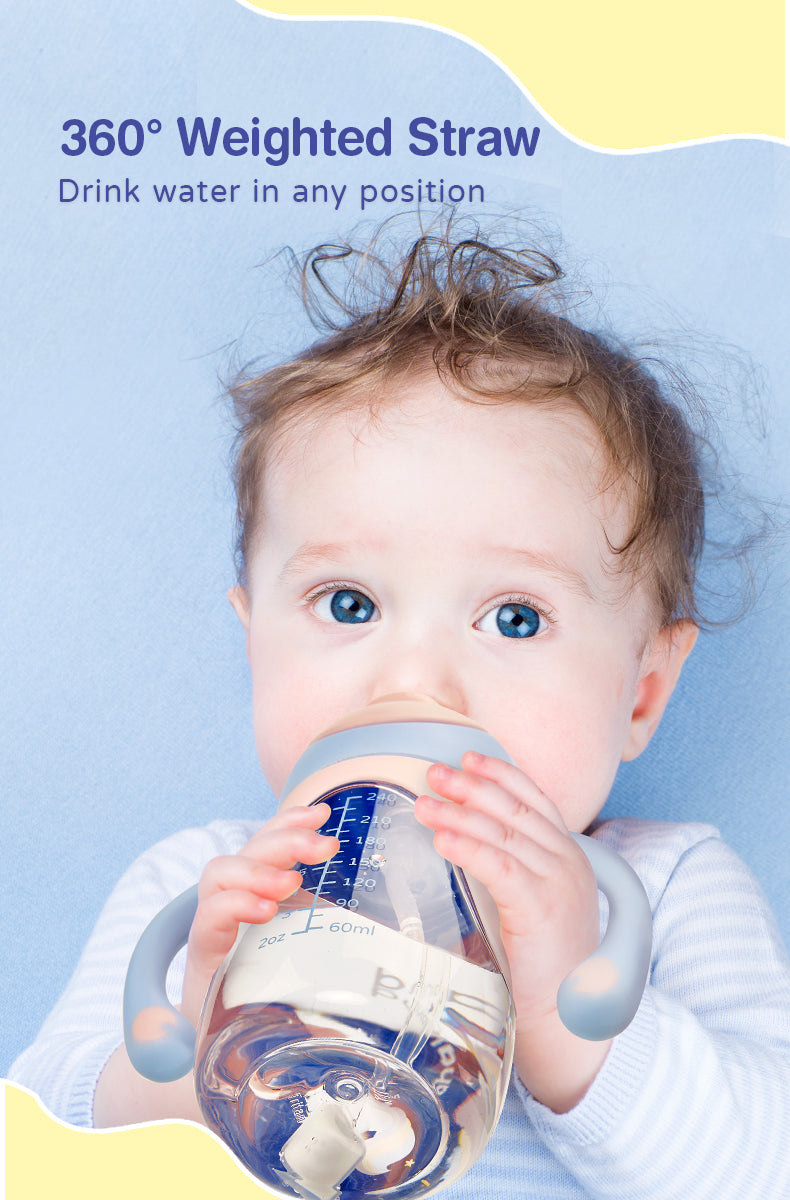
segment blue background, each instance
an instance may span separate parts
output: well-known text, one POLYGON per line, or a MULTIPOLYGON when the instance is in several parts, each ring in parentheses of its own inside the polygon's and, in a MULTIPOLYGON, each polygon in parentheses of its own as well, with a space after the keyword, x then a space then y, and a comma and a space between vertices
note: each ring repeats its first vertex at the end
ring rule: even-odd
MULTIPOLYGON (((788 318, 790 314, 790 167, 787 146, 743 139, 643 154, 610 154, 580 146, 552 126, 493 61, 450 34, 404 23, 273 20, 229 0, 171 0, 166 4, 78 0, 68 6, 15 7, 6 14, 3 79, 4 378, 0 414, 0 544, 4 584, 0 597, 3 962, 0 1072, 32 1037, 66 981, 105 898, 128 862, 162 835, 221 816, 266 816, 272 803, 255 758, 243 636, 224 594, 232 581, 232 499, 226 468, 231 435, 218 379, 235 357, 285 355, 310 338, 296 300, 285 301, 277 274, 256 267, 285 242, 301 249, 354 228, 358 206, 294 205, 286 197, 295 183, 400 184, 425 178, 484 183, 488 209, 536 212, 562 231, 565 258, 594 283, 591 320, 601 316, 628 340, 659 330, 680 343, 694 330, 695 358, 721 403, 724 432, 748 482, 774 496, 785 492, 790 430, 788 318), (175 136, 175 117, 201 115, 231 124, 304 122, 369 127, 392 115, 395 147, 392 158, 298 159, 279 169, 244 159, 184 159, 175 136), (416 159, 402 133, 414 115, 472 125, 541 125, 539 148, 531 159, 416 159), (63 121, 158 117, 166 127, 137 158, 67 159, 60 151, 63 121), (155 205, 151 182, 249 183, 253 177, 280 185, 280 204, 155 205), (127 175, 140 186, 141 204, 58 203, 59 178, 122 183, 127 175), (756 385, 766 412, 766 429, 741 401, 756 385), (726 367, 716 348, 729 341, 744 350, 743 365, 726 367)), ((658 735, 641 759, 622 770, 607 811, 715 822, 760 877, 786 933, 790 935, 787 789, 790 652, 786 552, 780 551, 759 609, 735 628, 701 637, 658 735)), ((393 211, 382 204, 366 214, 377 222, 393 211)))

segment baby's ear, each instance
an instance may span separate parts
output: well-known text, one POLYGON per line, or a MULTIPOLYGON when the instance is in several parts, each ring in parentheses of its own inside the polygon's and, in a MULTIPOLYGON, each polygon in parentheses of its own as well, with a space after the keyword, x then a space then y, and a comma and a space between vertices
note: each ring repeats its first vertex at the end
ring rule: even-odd
POLYGON ((236 585, 228 590, 228 598, 235 611, 246 631, 249 633, 250 613, 250 606, 249 595, 247 589, 240 585, 236 585))
POLYGON ((645 749, 657 727, 676 684, 682 668, 696 641, 699 629, 693 621, 685 619, 666 624, 656 633, 644 653, 634 708, 632 714, 629 735, 622 756, 623 761, 629 761, 635 758, 645 749))

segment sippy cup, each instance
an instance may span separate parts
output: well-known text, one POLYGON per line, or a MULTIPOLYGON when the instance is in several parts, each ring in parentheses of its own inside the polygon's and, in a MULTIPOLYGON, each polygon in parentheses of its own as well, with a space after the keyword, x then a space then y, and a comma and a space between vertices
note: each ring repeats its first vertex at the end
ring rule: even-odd
MULTIPOLYGON (((405 1198, 427 1194, 456 1180, 482 1153, 501 1113, 510 1073, 515 1025, 496 908, 485 888, 435 852, 432 832, 413 819, 415 797, 428 791, 425 771, 435 760, 457 765, 468 749, 510 760, 499 744, 470 720, 424 697, 391 697, 372 704, 330 727, 306 749, 285 785, 280 808, 324 802, 332 811, 321 832, 337 836, 341 848, 330 861, 313 866, 298 864, 303 885, 266 925, 242 925, 234 947, 212 980, 198 1032, 166 999, 164 984, 168 963, 187 939, 197 902, 197 887, 174 900, 146 929, 130 962, 124 1001, 125 1038, 130 1059, 140 1073, 159 1081, 178 1078, 194 1067, 196 1092, 206 1123, 230 1146, 249 1170, 278 1196, 306 1200, 343 1200, 360 1195, 405 1198)), ((600 947, 565 979, 558 994, 558 1013, 571 1031, 586 1039, 606 1039, 626 1028, 639 1004, 649 966, 652 914, 638 877, 618 855, 583 835, 573 835, 586 854, 609 904, 608 926, 600 947)))

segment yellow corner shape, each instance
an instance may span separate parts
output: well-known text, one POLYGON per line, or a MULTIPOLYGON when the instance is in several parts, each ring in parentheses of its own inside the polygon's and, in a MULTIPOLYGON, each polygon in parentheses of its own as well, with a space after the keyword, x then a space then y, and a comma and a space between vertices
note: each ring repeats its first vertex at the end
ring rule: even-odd
POLYGON ((748 6, 719 0, 665 0, 661 5, 622 0, 556 0, 546 4, 521 0, 491 0, 484 4, 435 0, 386 0, 380 5, 367 0, 276 0, 276 8, 260 0, 241 0, 246 6, 281 16, 380 17, 419 21, 457 32, 489 52, 516 77, 550 119, 580 141, 611 149, 642 148, 718 136, 747 135, 785 136, 785 104, 784 0, 760 0, 748 6))
POLYGON ((7 1083, 5 1089, 6 1126, 5 1137, 6 1200, 131 1200, 169 1200, 186 1194, 193 1200, 222 1197, 238 1200, 271 1200, 272 1193, 255 1183, 216 1139, 197 1126, 186 1123, 158 1124, 104 1132, 79 1130, 64 1125, 50 1116, 33 1096, 7 1083))

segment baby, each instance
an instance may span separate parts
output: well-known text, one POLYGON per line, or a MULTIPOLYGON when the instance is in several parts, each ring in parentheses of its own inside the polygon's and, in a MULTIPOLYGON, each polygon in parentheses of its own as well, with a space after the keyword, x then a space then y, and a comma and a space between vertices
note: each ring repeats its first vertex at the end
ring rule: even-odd
MULTIPOLYGON (((437 851, 486 885, 498 906, 517 1016, 514 1081, 497 1134, 479 1164, 447 1196, 619 1197, 623 1200, 767 1200, 790 1196, 790 970, 769 910, 747 870, 710 827, 618 819, 595 825, 621 762, 639 756, 655 731, 698 632, 695 570, 702 547, 704 503, 696 440, 682 415, 637 362, 557 314, 549 299, 560 270, 542 253, 499 251, 477 240, 427 234, 387 276, 380 296, 295 360, 233 387, 241 427, 236 466, 241 572, 229 597, 244 628, 252 676, 256 743, 264 773, 277 795, 308 742, 341 715, 388 695, 420 693, 469 716, 503 745, 517 765, 467 752, 460 770, 436 763, 427 776, 436 798, 418 798, 416 819, 434 831, 437 851), (559 982, 599 944, 599 899, 592 874, 570 831, 586 831, 620 852, 641 875, 654 913, 654 957, 643 1003, 629 1028, 612 1042, 583 1042, 564 1029, 555 1009, 559 982)), ((137 861, 114 891, 67 992, 13 1072, 68 1121, 105 1126, 169 1117, 200 1119, 190 1079, 156 1085, 135 1074, 120 1042, 120 995, 129 954, 144 925, 166 901, 200 878, 200 900, 175 998, 195 1024, 211 978, 245 922, 265 923, 302 881, 293 864, 323 862, 339 845, 319 830, 329 811, 321 806, 276 815, 258 830, 248 822, 220 822, 170 838, 137 861)), ((321 283, 330 252, 316 253, 305 271, 321 283)))

